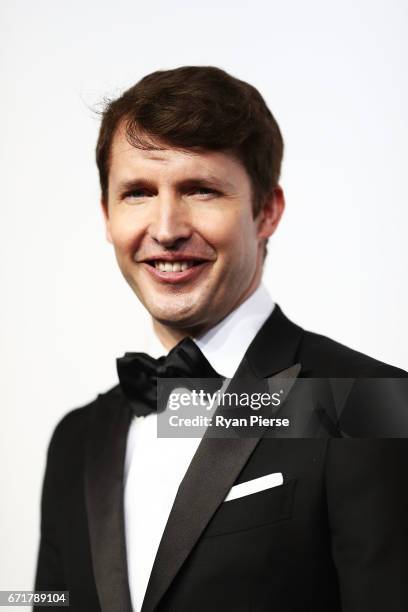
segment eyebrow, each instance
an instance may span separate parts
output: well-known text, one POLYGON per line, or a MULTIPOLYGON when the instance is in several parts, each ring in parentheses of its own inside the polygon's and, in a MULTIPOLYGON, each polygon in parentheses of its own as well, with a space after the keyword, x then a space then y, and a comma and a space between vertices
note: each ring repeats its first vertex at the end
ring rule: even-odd
MULTIPOLYGON (((212 187, 216 189, 229 191, 234 189, 233 184, 228 181, 212 175, 208 175, 204 176, 199 176, 181 180, 176 182, 177 189, 181 190, 193 187, 193 186, 202 187, 212 187)), ((154 190, 156 186, 152 180, 141 177, 122 181, 118 185, 118 192, 123 193, 138 189, 142 187, 154 190)))

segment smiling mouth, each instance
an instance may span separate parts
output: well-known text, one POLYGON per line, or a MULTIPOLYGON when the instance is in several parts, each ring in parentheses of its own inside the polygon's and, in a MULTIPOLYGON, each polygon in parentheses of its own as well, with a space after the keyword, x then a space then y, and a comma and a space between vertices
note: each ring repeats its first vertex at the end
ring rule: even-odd
POLYGON ((183 260, 171 262, 162 260, 147 260, 144 262, 153 267, 161 272, 182 272, 188 269, 199 265, 206 262, 206 260, 183 260))

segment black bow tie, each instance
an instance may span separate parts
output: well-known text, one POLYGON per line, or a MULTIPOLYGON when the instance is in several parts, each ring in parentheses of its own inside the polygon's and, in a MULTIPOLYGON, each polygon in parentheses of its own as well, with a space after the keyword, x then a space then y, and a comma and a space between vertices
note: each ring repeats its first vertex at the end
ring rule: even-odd
MULTIPOLYGON (((203 378, 218 379, 214 391, 220 387, 223 379, 213 368, 199 348, 191 338, 187 337, 181 341, 165 356, 156 359, 145 353, 140 352, 134 353, 126 353, 123 357, 116 359, 117 370, 121 388, 124 394, 130 402, 134 411, 137 416, 147 415, 158 410, 157 391, 157 378, 173 378, 194 379, 203 378)), ((160 398, 160 406, 164 409, 166 405, 162 403, 164 398, 160 398)), ((188 380, 184 380, 184 384, 188 384, 188 380)), ((197 385, 190 385, 191 388, 197 385)))

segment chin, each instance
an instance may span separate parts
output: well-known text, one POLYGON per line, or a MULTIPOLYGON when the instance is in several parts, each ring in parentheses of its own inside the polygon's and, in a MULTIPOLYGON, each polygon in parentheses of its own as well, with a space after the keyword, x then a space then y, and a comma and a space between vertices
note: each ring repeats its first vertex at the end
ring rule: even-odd
POLYGON ((204 309, 197 308, 197 304, 190 304, 181 308, 157 308, 157 303, 151 308, 147 308, 151 316, 160 324, 178 329, 192 329, 198 326, 202 326, 208 316, 208 308, 203 310, 204 309))
POLYGON ((190 318, 193 314, 193 304, 183 304, 183 305, 171 303, 175 301, 170 299, 170 300, 163 299, 161 300, 156 300, 153 302, 146 301, 145 305, 151 316, 158 321, 165 324, 184 320, 190 318))

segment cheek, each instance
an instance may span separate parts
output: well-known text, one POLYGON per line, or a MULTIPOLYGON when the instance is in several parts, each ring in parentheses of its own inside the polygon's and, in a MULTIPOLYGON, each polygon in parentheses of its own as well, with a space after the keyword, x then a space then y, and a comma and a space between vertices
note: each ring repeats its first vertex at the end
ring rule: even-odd
POLYGON ((251 267, 253 261, 257 255, 257 237, 256 228, 252 216, 240 211, 224 211, 218 215, 218 219, 214 217, 206 223, 204 219, 201 220, 201 234, 204 238, 218 253, 218 257, 233 263, 241 268, 251 267))
POLYGON ((110 228, 111 235, 114 247, 116 252, 124 256, 127 254, 132 254, 137 248, 141 240, 143 234, 140 223, 135 224, 135 221, 124 217, 119 217, 111 221, 110 228))
POLYGON ((198 215, 193 218, 193 225, 195 230, 210 244, 217 250, 220 251, 224 249, 229 250, 233 244, 236 250, 243 236, 246 238, 249 231, 251 236, 250 220, 244 212, 239 210, 238 206, 226 206, 216 210, 201 211, 202 214, 198 215))

